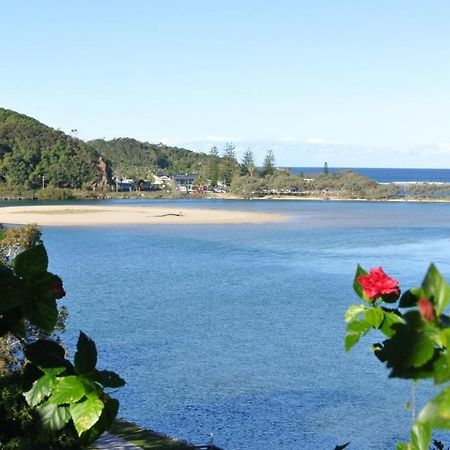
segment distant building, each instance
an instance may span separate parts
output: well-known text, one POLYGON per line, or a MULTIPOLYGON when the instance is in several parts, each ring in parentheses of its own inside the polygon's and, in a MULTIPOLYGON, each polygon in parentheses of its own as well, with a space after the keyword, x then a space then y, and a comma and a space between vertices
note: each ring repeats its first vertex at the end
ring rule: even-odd
POLYGON ((120 192, 127 191, 131 191, 135 190, 136 186, 136 184, 135 180, 131 179, 127 179, 120 177, 115 177, 117 178, 113 178, 114 183, 115 181, 116 191, 122 191, 120 192))
POLYGON ((157 173, 159 174, 153 175, 153 180, 152 184, 154 185, 156 189, 162 189, 171 184, 172 180, 167 174, 161 173, 157 173))
POLYGON ((191 192, 193 191, 194 183, 195 179, 197 178, 198 174, 179 174, 173 176, 172 179, 175 183, 177 189, 183 192, 191 192))

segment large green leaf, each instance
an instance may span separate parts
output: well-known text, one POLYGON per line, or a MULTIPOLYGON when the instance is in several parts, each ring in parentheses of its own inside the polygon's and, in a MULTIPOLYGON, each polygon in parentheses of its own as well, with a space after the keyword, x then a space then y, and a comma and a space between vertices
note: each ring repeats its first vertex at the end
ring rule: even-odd
POLYGON ((31 324, 36 326, 44 331, 48 333, 52 333, 57 322, 58 313, 57 309, 56 300, 52 298, 39 298, 41 299, 31 298, 22 306, 25 318, 29 320, 31 324))
POLYGON ((384 310, 384 319, 382 324, 381 325, 380 329, 383 333, 384 334, 389 337, 393 336, 394 333, 395 335, 395 330, 393 329, 393 325, 403 323, 403 321, 402 317, 395 313, 396 312, 384 310))
POLYGON ((37 297, 42 298, 62 298, 65 294, 63 287, 63 282, 59 276, 49 272, 45 272, 32 280, 31 285, 37 297))
POLYGON ((347 323, 350 322, 355 319, 360 315, 365 312, 368 308, 368 307, 362 304, 354 304, 349 307, 346 312, 344 316, 344 318, 347 323))
POLYGON ((105 387, 117 388, 121 387, 125 385, 125 381, 118 375, 114 372, 106 370, 98 371, 96 369, 92 377, 96 382, 98 382, 105 387))
POLYGON ((41 243, 32 247, 20 253, 14 258, 13 265, 14 271, 23 278, 33 278, 46 272, 48 265, 48 257, 45 248, 41 243))
POLYGON ((365 321, 370 324, 373 328, 378 329, 382 323, 384 318, 384 312, 381 308, 375 307, 373 308, 368 309, 365 315, 365 321))
POLYGON ((48 339, 39 339, 39 340, 26 346, 25 351, 25 357, 37 366, 44 367, 44 368, 51 367, 65 366, 66 364, 64 348, 56 342, 48 339))
POLYGON ((74 404, 70 406, 70 413, 76 429, 79 436, 84 432, 89 429, 98 421, 104 407, 104 403, 100 400, 96 394, 90 394, 85 401, 74 404))
POLYGON ((83 383, 78 376, 74 375, 70 375, 60 379, 54 388, 53 392, 49 400, 49 402, 57 404, 72 404, 76 402, 82 398, 86 393, 85 387, 83 383))
POLYGON ((430 402, 427 403, 418 416, 418 422, 427 423, 433 428, 450 429, 450 387, 447 387, 433 398, 430 402))
POLYGON ((96 440, 104 431, 108 430, 114 421, 118 413, 119 406, 119 402, 115 399, 113 399, 106 395, 107 400, 106 401, 102 412, 98 421, 88 430, 83 433, 81 437, 82 443, 86 446, 90 444, 96 440))
POLYGON ((54 431, 62 429, 66 423, 70 420, 71 417, 68 406, 59 406, 56 404, 48 403, 44 403, 43 405, 36 407, 36 409, 40 416, 44 427, 50 430, 54 431))
POLYGON ((417 303, 420 297, 421 288, 414 288, 416 289, 411 289, 402 294, 402 295, 399 302, 399 307, 401 308, 405 308, 417 306, 417 303))
POLYGON ((422 287, 426 294, 428 299, 432 301, 435 309, 438 316, 444 311, 449 301, 450 297, 450 287, 434 265, 435 264, 431 264, 423 282, 422 287))
MULTIPOLYGON (((435 344, 429 335, 407 325, 397 324, 395 327, 395 334, 389 339, 384 341, 382 346, 378 346, 375 351, 375 355, 383 362, 386 362, 387 367, 392 369, 391 376, 406 378, 415 378, 415 374, 419 372, 411 369, 419 368, 425 369, 425 365, 435 357, 435 344)), ((408 313, 413 321, 418 314, 415 310, 414 314, 408 313)), ((426 371, 430 370, 427 366, 426 371)))
POLYGON ((24 336, 25 332, 24 328, 22 312, 20 306, 2 313, 0 320, 0 337, 10 332, 11 332, 17 336, 24 336))
POLYGON ((349 351, 359 340, 363 335, 367 334, 371 327, 369 323, 364 320, 354 320, 349 322, 347 326, 347 333, 345 337, 345 351, 349 351))
POLYGON ((39 405, 43 400, 51 394, 56 383, 56 377, 66 369, 63 367, 59 368, 44 369, 45 371, 44 375, 34 382, 32 388, 28 391, 24 393, 25 398, 28 404, 32 407, 39 405))
POLYGON ((74 358, 75 368, 78 374, 84 374, 92 372, 95 368, 97 361, 97 352, 95 342, 87 336, 87 335, 80 331, 79 338, 77 344, 77 351, 74 358))
POLYGON ((434 383, 437 385, 441 384, 445 382, 450 381, 450 354, 447 349, 446 351, 442 352, 439 357, 436 361, 433 366, 433 375, 434 383))
POLYGON ((404 443, 405 442, 401 443, 397 443, 396 448, 396 450, 411 450, 411 448, 408 443, 404 443))
POLYGON ((12 270, 0 263, 0 290, 1 294, 0 299, 0 313, 7 311, 16 307, 24 303, 25 299, 23 291, 23 281, 15 276, 12 270))
POLYGON ((362 320, 354 320, 347 325, 347 331, 352 332, 361 333, 365 334, 370 330, 371 326, 367 321, 360 319, 362 320))
POLYGON ((369 301, 369 300, 364 294, 362 286, 361 286, 357 280, 359 276, 363 275, 367 275, 367 271, 366 271, 358 264, 354 278, 353 285, 354 292, 362 299, 365 301, 369 301))
POLYGON ((432 433, 432 428, 429 423, 416 421, 413 426, 411 430, 410 436, 411 440, 411 447, 410 445, 411 450, 428 450, 431 439, 432 433))
POLYGON ((345 351, 347 352, 355 345, 359 342, 361 335, 361 333, 356 333, 350 332, 352 333, 347 333, 345 336, 345 351))

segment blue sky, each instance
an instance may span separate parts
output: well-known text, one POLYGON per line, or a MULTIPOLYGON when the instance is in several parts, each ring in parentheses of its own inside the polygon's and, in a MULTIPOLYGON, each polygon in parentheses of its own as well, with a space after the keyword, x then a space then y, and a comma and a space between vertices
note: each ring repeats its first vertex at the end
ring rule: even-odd
POLYGON ((1 22, 0 105, 32 116, 51 126, 67 131, 76 127, 82 139, 124 137, 180 145, 203 151, 216 144, 221 149, 226 141, 235 142, 239 154, 249 146, 261 160, 267 148, 273 148, 279 165, 302 166, 322 165, 326 159, 331 166, 414 167, 450 167, 450 3, 446 0, 398 0, 222 1, 78 0, 74 2, 42 0, 38 2, 0 0, 1 22))

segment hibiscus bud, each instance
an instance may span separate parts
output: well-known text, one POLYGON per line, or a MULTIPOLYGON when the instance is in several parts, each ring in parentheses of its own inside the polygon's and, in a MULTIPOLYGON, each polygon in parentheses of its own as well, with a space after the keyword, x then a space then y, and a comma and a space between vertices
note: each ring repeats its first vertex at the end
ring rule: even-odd
POLYGON ((399 295, 398 281, 385 273, 381 267, 376 268, 372 268, 367 275, 362 275, 357 278, 357 281, 361 286, 366 297, 373 301, 382 296, 392 294, 399 295))
POLYGON ((53 297, 57 299, 59 299, 65 296, 66 294, 61 281, 56 281, 48 287, 48 293, 53 297))
POLYGON ((428 300, 424 298, 420 298, 418 302, 419 311, 423 319, 424 320, 428 322, 434 321, 436 318, 436 314, 432 303, 428 300))

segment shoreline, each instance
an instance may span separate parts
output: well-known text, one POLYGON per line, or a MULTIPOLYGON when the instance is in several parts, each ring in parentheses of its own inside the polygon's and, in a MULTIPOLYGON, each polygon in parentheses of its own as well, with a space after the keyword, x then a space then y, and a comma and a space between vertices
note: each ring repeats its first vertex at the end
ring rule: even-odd
POLYGON ((70 205, 40 205, 38 206, 6 206, 0 208, 0 223, 10 225, 22 225, 30 223, 34 223, 40 226, 86 226, 168 224, 232 224, 277 222, 287 220, 288 216, 266 213, 232 210, 223 210, 192 208, 183 209, 154 206, 112 206, 70 205))

